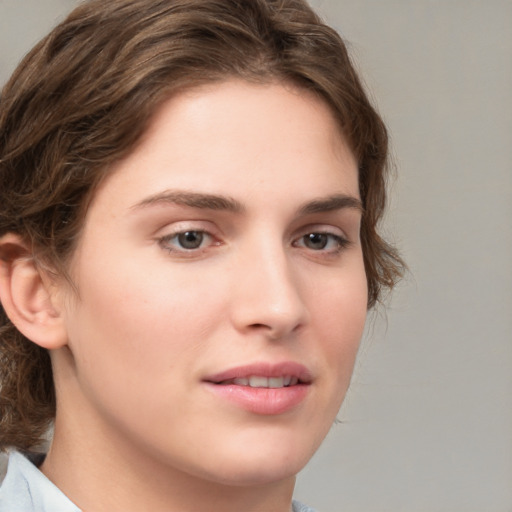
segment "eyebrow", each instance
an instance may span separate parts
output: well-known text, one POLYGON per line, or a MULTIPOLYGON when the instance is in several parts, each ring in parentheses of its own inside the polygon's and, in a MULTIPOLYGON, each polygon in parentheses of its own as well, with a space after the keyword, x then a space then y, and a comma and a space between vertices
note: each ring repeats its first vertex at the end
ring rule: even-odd
MULTIPOLYGON (((220 211, 225 211, 235 213, 244 213, 246 210, 245 206, 237 200, 228 196, 187 191, 166 190, 166 191, 147 197, 135 205, 131 209, 135 210, 161 204, 166 204, 184 206, 192 208, 220 211)), ((315 199, 306 203, 299 207, 298 214, 302 216, 344 209, 354 209, 363 213, 364 209, 361 200, 353 196, 344 194, 336 194, 331 196, 315 199)))
POLYGON ((299 208, 299 215, 309 215, 313 214, 345 209, 355 209, 362 213, 365 212, 361 200, 353 196, 344 194, 337 194, 324 198, 315 199, 305 204, 299 208))
POLYGON ((238 201, 228 196, 200 193, 188 191, 178 191, 168 190, 149 197, 132 207, 132 209, 137 209, 160 204, 167 204, 191 207, 192 208, 225 211, 236 213, 241 213, 245 211, 245 207, 238 201))

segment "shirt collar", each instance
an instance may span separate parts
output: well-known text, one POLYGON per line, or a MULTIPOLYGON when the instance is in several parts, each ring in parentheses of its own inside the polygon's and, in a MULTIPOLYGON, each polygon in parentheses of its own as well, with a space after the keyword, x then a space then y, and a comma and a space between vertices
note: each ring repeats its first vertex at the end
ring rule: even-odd
MULTIPOLYGON (((9 457, 7 473, 0 489, 0 510, 9 510, 9 512, 81 512, 79 508, 75 505, 26 457, 18 452, 12 452, 9 457)), ((29 455, 30 459, 36 463, 42 461, 41 456, 35 455, 29 455)))

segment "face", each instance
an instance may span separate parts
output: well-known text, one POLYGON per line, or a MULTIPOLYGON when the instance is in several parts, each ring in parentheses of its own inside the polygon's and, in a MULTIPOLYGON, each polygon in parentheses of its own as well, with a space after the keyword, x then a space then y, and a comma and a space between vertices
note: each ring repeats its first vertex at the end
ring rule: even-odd
POLYGON ((86 218, 83 234, 70 266, 79 295, 63 302, 70 358, 67 386, 57 392, 68 417, 75 416, 101 450, 123 445, 125 451, 195 477, 242 485, 291 478, 311 457, 333 422, 348 386, 366 315, 367 288, 359 234, 361 217, 356 160, 347 146, 327 105, 307 92, 280 85, 254 85, 233 81, 187 92, 168 100, 159 110, 139 147, 115 168, 96 193, 86 218))

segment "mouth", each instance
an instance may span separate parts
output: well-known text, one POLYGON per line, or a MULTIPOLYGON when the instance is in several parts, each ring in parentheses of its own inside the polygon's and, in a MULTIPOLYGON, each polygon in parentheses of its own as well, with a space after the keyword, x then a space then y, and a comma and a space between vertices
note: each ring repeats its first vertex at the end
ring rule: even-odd
POLYGON ((263 388, 276 389, 294 386, 298 384, 303 384, 304 382, 300 381, 298 377, 292 376, 271 377, 259 376, 253 375, 255 376, 236 378, 218 382, 215 384, 224 385, 234 385, 255 388, 263 388))
POLYGON ((214 375, 209 376, 204 380, 210 383, 220 385, 231 385, 255 388, 284 388, 301 384, 310 384, 312 380, 311 372, 304 365, 290 361, 279 363, 256 363, 232 368, 214 375))
POLYGON ((290 362, 279 364, 256 364, 234 368, 206 378, 204 382, 210 391, 230 404, 250 412, 262 415, 277 415, 293 410, 308 396, 313 380, 311 374, 307 368, 302 365, 290 362))

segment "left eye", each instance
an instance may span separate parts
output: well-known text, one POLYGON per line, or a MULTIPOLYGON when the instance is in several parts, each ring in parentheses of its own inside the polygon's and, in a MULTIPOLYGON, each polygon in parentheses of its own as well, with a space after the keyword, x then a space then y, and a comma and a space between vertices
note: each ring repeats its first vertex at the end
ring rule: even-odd
POLYGON ((340 236, 328 233, 314 232, 305 235, 298 239, 295 245, 316 251, 329 250, 333 251, 342 248, 347 245, 348 241, 340 236))
POLYGON ((212 237, 204 231, 194 230, 189 230, 181 232, 162 238, 162 243, 171 250, 181 250, 190 251, 201 248, 212 241, 212 237))

